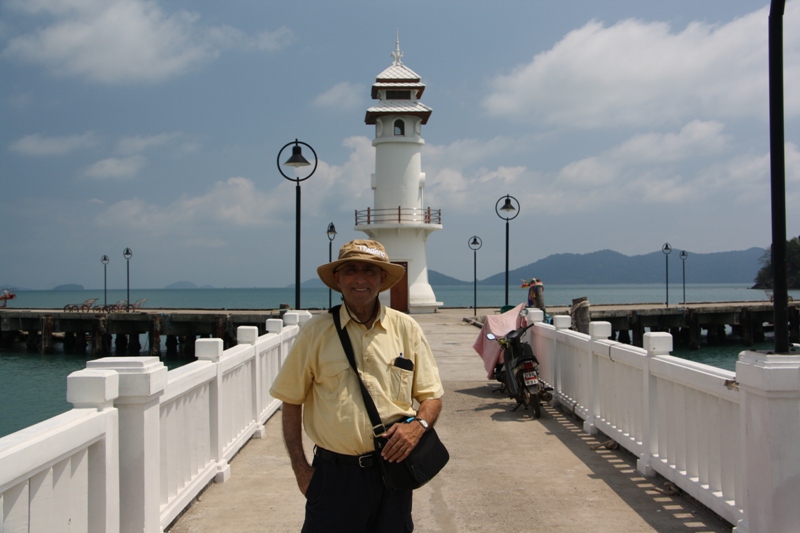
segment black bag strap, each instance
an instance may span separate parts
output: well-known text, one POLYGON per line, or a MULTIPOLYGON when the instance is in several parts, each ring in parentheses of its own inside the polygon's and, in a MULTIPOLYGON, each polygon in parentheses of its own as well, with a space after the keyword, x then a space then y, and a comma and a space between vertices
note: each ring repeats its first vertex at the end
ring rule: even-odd
POLYGON ((333 320, 343 348, 348 360, 358 379, 364 403, 373 427, 373 433, 376 437, 381 435, 386 432, 386 427, 382 422, 380 416, 376 407, 358 372, 355 360, 353 347, 348 334, 341 326, 340 309, 342 305, 337 305, 329 310, 333 317, 333 320))

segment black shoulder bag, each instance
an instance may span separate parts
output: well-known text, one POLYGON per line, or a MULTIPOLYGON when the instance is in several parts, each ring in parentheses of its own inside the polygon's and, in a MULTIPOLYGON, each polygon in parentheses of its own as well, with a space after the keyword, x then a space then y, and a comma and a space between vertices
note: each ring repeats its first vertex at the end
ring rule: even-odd
POLYGON ((363 400, 373 427, 373 436, 375 447, 376 459, 380 467, 385 486, 392 490, 404 491, 417 489, 432 479, 445 465, 449 459, 449 453, 439 438, 433 426, 426 430, 415 447, 406 459, 400 462, 388 462, 382 458, 380 454, 388 439, 381 436, 385 433, 387 428, 382 422, 378 411, 357 370, 353 349, 348 335, 341 325, 339 313, 340 306, 336 306, 330 310, 345 353, 353 370, 358 378, 363 400))

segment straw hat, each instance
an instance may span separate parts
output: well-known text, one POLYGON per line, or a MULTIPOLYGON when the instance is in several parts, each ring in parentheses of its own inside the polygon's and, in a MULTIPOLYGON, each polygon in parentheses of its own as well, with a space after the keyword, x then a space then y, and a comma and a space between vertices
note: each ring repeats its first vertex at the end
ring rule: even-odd
POLYGON ((356 261, 372 263, 377 265, 388 274, 380 288, 380 292, 387 290, 398 282, 404 276, 405 268, 401 265, 391 263, 384 247, 381 243, 373 240, 353 240, 343 245, 340 249, 338 259, 330 263, 324 264, 317 268, 318 276, 330 289, 341 292, 334 277, 334 271, 342 264, 351 261, 356 261))

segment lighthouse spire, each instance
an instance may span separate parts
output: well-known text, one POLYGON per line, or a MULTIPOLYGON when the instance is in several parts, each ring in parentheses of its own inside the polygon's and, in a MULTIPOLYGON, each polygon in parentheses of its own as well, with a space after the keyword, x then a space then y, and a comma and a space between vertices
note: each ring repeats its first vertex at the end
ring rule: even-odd
POLYGON ((395 50, 391 54, 394 60, 393 65, 398 66, 402 65, 401 57, 402 59, 403 54, 400 50, 399 41, 399 30, 396 30, 396 46, 395 50))

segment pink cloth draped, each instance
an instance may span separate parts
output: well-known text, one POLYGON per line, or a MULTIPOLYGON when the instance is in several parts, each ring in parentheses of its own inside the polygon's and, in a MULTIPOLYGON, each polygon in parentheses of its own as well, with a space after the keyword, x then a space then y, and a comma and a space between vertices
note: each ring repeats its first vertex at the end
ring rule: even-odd
POLYGON ((486 338, 486 333, 491 333, 498 337, 504 336, 521 325, 525 319, 519 316, 520 311, 524 308, 525 304, 521 304, 503 314, 497 315, 487 316, 478 337, 472 347, 479 355, 483 359, 488 379, 493 379, 494 367, 500 362, 502 362, 502 351, 498 342, 494 340, 490 340, 486 338))

